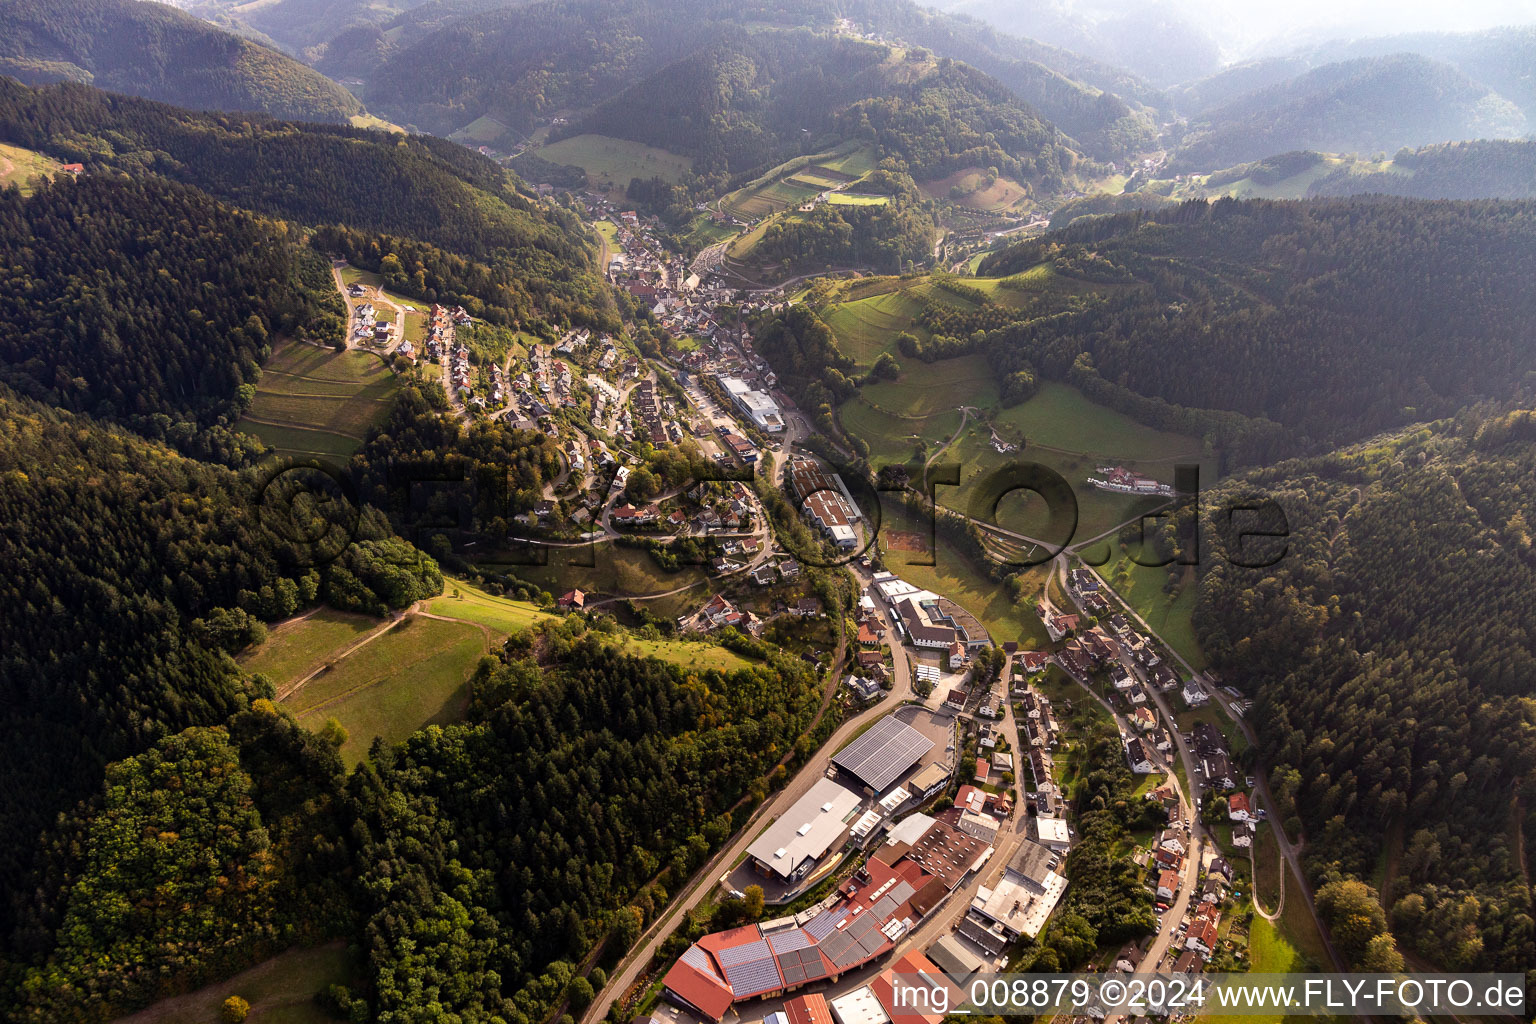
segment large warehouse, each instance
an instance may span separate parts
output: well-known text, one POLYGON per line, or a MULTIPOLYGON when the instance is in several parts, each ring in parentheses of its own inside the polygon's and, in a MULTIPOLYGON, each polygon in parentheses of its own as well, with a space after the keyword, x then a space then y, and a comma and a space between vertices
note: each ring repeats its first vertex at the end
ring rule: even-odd
POLYGON ((775 820, 747 849, 754 868, 761 874, 789 882, 808 875, 828 851, 847 837, 850 820, 861 807, 861 795, 832 780, 822 778, 786 812, 775 820))
POLYGON ((882 793, 923 758, 934 745, 933 741, 892 714, 882 719, 861 736, 833 757, 833 763, 876 793, 882 793))

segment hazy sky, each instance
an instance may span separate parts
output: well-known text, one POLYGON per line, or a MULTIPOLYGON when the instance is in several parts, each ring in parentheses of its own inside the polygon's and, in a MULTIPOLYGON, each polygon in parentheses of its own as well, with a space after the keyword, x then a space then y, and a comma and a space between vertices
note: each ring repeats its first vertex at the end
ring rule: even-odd
POLYGON ((1239 50, 1271 46, 1288 39, 1306 41, 1321 36, 1356 35, 1385 35, 1419 31, 1469 31, 1510 24, 1536 23, 1536 0, 1323 0, 1173 0, 1193 21, 1210 26, 1211 34, 1224 46, 1239 50))

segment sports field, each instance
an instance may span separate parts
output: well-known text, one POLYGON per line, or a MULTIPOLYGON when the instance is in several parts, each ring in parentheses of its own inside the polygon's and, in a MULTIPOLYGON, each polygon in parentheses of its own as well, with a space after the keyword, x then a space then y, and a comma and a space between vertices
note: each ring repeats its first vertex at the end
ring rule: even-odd
POLYGON ((691 158, 639 143, 595 134, 583 134, 546 145, 534 151, 539 157, 555 163, 576 166, 586 171, 590 184, 623 187, 634 177, 646 178, 659 177, 670 183, 678 183, 691 169, 691 158))
POLYGON ((378 356, 357 350, 342 352, 290 340, 277 346, 261 374, 253 403, 237 428, 256 435, 281 453, 298 457, 313 456, 341 460, 357 450, 369 429, 386 418, 399 385, 378 356))

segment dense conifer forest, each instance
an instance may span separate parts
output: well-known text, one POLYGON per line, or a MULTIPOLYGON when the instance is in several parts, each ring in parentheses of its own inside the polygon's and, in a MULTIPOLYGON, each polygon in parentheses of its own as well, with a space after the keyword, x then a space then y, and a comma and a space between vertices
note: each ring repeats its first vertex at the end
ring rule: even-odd
POLYGON ((1531 646, 1536 569, 1529 524, 1536 511, 1536 413, 1518 412, 1459 418, 1239 477, 1206 501, 1214 509, 1230 496, 1271 498, 1285 510, 1286 540, 1237 539, 1215 516, 1205 523, 1197 627, 1212 664, 1260 700, 1251 718, 1259 732, 1288 829, 1305 829, 1307 871, 1320 886, 1346 879, 1374 880, 1381 851, 1396 870, 1388 880, 1386 920, 1399 946, 1446 970, 1528 971, 1536 959, 1531 892, 1521 853, 1536 836, 1536 659, 1531 646), (1267 569, 1245 569, 1228 561, 1265 563, 1284 553, 1267 569))

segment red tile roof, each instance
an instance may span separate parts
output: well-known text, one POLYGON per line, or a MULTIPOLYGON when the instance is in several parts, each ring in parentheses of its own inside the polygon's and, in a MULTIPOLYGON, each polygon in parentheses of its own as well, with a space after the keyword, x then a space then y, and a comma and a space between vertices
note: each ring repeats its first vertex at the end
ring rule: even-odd
POLYGON ((792 998, 784 1003, 783 1010, 791 1024, 833 1024, 833 1018, 825 997, 817 992, 792 998))

